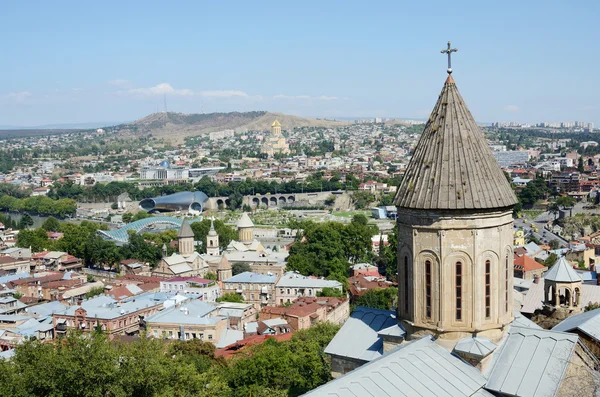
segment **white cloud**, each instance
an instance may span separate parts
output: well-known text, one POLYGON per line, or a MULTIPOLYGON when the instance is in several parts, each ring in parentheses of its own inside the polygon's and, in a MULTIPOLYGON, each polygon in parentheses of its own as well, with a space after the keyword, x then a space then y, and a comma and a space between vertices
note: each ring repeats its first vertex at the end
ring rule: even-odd
POLYGON ((193 91, 189 89, 176 89, 168 83, 162 83, 155 86, 147 88, 137 88, 128 90, 128 93, 136 95, 145 96, 154 96, 167 94, 171 95, 184 96, 193 96, 193 91))
POLYGON ((122 94, 124 93, 133 95, 146 97, 159 96, 167 94, 171 96, 183 96, 187 97, 192 96, 197 96, 209 98, 231 98, 235 97, 248 98, 249 96, 246 92, 239 90, 216 90, 196 91, 186 88, 177 89, 168 83, 162 83, 155 86, 147 88, 134 88, 124 91, 120 91, 117 93, 122 94))
POLYGON ((316 97, 312 97, 308 95, 297 95, 293 96, 281 94, 279 94, 272 97, 275 99, 297 100, 321 100, 328 101, 340 99, 338 97, 334 96, 326 96, 324 95, 316 97))
POLYGON ((514 105, 506 105, 505 107, 504 105, 504 110, 508 112, 517 112, 521 109, 518 106, 514 105))
POLYGON ((196 93, 197 95, 205 97, 217 97, 221 98, 238 97, 246 97, 250 96, 246 93, 242 91, 238 90, 212 90, 210 91, 200 91, 196 93))
POLYGON ((132 82, 128 80, 120 79, 116 79, 108 81, 107 80, 107 84, 113 86, 125 89, 130 88, 133 86, 132 82))
POLYGON ((32 96, 32 93, 31 93, 27 91, 22 91, 20 92, 13 92, 3 95, 3 98, 7 99, 7 100, 20 103, 25 101, 28 98, 32 96))

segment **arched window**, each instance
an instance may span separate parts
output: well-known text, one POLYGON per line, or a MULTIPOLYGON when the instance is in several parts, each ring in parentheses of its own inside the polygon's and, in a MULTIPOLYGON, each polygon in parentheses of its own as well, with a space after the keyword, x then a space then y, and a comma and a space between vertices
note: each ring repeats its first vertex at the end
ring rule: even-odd
POLYGON ((461 322, 462 318, 462 263, 457 261, 455 266, 456 280, 456 320, 461 322))
POLYGON ((425 310, 425 314, 426 318, 431 318, 432 309, 431 304, 432 300, 431 299, 431 286, 432 282, 431 271, 431 261, 426 259, 425 264, 425 303, 426 305, 425 310))
POLYGON ((491 317, 491 265, 490 260, 486 260, 485 265, 485 318, 488 319, 491 317))
POLYGON ((505 312, 508 313, 509 307, 509 257, 507 254, 505 261, 505 312))
POLYGON ((405 313, 408 313, 409 309, 409 296, 408 285, 409 287, 408 278, 408 256, 405 256, 404 259, 404 309, 405 313))

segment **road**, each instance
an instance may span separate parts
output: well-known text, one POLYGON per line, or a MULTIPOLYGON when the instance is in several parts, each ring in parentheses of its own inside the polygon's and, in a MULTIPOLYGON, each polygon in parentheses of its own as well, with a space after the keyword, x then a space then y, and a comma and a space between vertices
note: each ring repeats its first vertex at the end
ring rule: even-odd
POLYGON ((537 239, 541 244, 547 244, 553 240, 558 240, 561 248, 567 247, 568 243, 567 241, 558 235, 551 232, 551 231, 544 229, 544 227, 548 221, 554 219, 553 215, 545 211, 533 220, 529 219, 525 223, 525 218, 514 218, 515 227, 519 228, 523 228, 526 237, 531 235, 537 239), (531 225, 532 223, 536 225, 538 232, 533 232, 531 225))

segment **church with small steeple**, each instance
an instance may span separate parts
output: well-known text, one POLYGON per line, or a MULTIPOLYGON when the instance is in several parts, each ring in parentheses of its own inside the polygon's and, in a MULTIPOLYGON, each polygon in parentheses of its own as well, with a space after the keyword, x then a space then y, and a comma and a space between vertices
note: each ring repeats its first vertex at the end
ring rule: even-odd
MULTIPOLYGON (((398 295, 396 311, 361 307, 356 309, 324 350, 331 360, 332 376, 336 379, 306 394, 311 397, 342 396, 350 394, 357 397, 390 396, 513 396, 524 397, 597 395, 600 383, 599 363, 576 334, 543 329, 516 310, 513 301, 513 225, 512 210, 517 201, 511 187, 493 156, 486 139, 463 100, 452 77, 451 54, 458 50, 449 47, 441 52, 448 55, 448 76, 414 151, 394 200, 397 211, 397 269, 398 295)), ((580 311, 582 281, 564 259, 548 271, 544 288, 546 304, 580 311), (561 300, 560 290, 566 291, 561 300)))
POLYGON ((271 125, 271 134, 265 137, 261 149, 261 153, 266 154, 270 157, 272 157, 276 154, 289 154, 290 152, 289 146, 286 141, 286 138, 282 135, 281 130, 281 125, 277 119, 271 125))

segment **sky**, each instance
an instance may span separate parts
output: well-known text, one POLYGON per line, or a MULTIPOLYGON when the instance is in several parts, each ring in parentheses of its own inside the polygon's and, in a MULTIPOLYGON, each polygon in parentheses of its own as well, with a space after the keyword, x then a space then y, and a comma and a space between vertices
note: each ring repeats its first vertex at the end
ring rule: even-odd
POLYGON ((193 113, 263 110, 309 117, 351 118, 374 117, 428 118, 446 77, 447 57, 440 53, 449 39, 460 50, 453 55, 453 78, 478 122, 511 121, 529 122, 576 121, 593 122, 600 128, 599 27, 600 4, 597 0, 561 1, 548 0, 510 1, 308 1, 110 1, 88 2, 66 1, 0 2, 0 126, 31 126, 66 123, 131 121, 164 109, 165 93, 168 111, 193 113))

